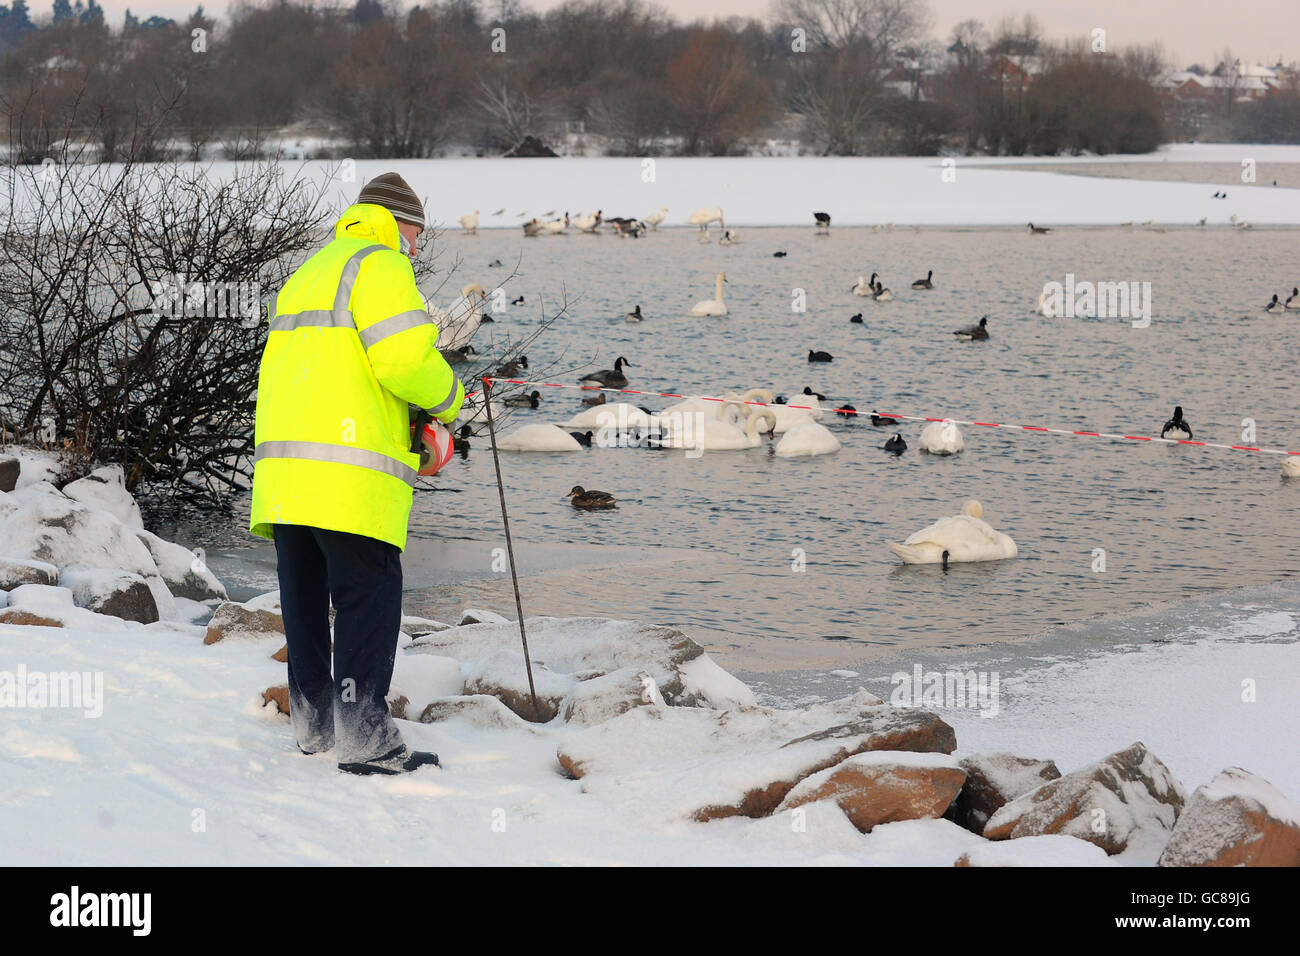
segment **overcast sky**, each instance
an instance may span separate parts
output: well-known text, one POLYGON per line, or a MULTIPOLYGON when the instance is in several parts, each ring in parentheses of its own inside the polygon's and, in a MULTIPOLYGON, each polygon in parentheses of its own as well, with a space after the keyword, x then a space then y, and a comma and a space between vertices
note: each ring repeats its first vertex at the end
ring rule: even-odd
MULTIPOLYGON (((1095 27, 1105 27, 1110 48, 1133 42, 1160 42, 1177 67, 1197 62, 1209 65, 1226 45, 1242 60, 1273 64, 1280 56, 1284 62, 1300 59, 1300 2, 1296 0, 1059 0, 1039 0, 1034 4, 1019 0, 928 0, 936 38, 946 38, 955 23, 972 17, 994 25, 1003 15, 1033 12, 1043 24, 1049 39, 1085 36, 1095 27)), ((771 0, 657 0, 657 4, 681 19, 724 17, 733 15, 766 16, 771 0)), ((100 0, 113 25, 119 25, 127 7, 142 19, 154 13, 176 17, 192 12, 197 0, 100 0)), ((48 14, 51 0, 27 0, 36 15, 48 14)), ((557 6, 563 0, 522 0, 536 10, 557 6)), ((210 12, 223 13, 228 0, 211 0, 203 5, 210 12)))

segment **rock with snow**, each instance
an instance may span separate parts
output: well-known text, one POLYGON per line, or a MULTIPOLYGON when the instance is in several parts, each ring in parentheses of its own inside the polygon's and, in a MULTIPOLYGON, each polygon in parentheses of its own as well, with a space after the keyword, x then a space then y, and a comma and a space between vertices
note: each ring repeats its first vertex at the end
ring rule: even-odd
POLYGON ((1240 768, 1233 767, 1223 771, 1209 783, 1198 788, 1184 808, 1158 861, 1158 866, 1300 866, 1300 807, 1265 780, 1240 768))
POLYGON ((534 725, 526 721, 511 710, 497 697, 489 695, 463 695, 437 699, 429 703, 419 715, 419 722, 432 723, 449 720, 460 720, 474 727, 489 729, 523 730, 532 733, 542 733, 534 725))
POLYGON ((3 457, 0 461, 0 492, 9 492, 15 489, 21 470, 21 465, 17 458, 3 457))
POLYGON ((54 586, 59 584, 59 572, 57 566, 36 560, 22 560, 4 557, 0 557, 0 590, 8 590, 26 584, 38 584, 54 586))
POLYGON ((0 538, 7 558, 32 559, 63 568, 73 564, 127 571, 147 578, 159 574, 150 552, 135 534, 110 513, 66 497, 51 485, 43 482, 20 488, 9 497, 19 506, 0 518, 0 538))
POLYGON ((121 619, 98 614, 77 606, 70 588, 33 584, 26 584, 9 591, 7 606, 0 611, 0 624, 72 628, 99 633, 125 630, 128 625, 121 619))
POLYGON ((412 638, 417 638, 434 632, 449 629, 452 625, 430 619, 414 616, 403 615, 401 619, 400 630, 412 638))
POLYGON ((1019 838, 1009 842, 985 842, 966 851, 954 862, 956 867, 1073 867, 1114 865, 1107 853, 1096 844, 1070 836, 1056 833, 1019 838))
POLYGON ((408 700, 408 716, 413 719, 422 712, 429 703, 435 699, 458 696, 464 693, 465 682, 461 672, 460 663, 454 659, 431 654, 409 655, 399 653, 396 658, 393 676, 390 685, 390 695, 400 695, 408 700))
POLYGON ((253 639, 271 637, 284 639, 283 619, 279 611, 260 606, 260 598, 246 603, 226 602, 219 606, 208 625, 203 644, 210 645, 232 637, 253 639))
POLYGON ((225 600, 229 597, 224 585, 196 554, 183 546, 169 542, 147 531, 137 530, 136 535, 148 550, 156 565, 159 573, 171 594, 178 598, 202 602, 212 600, 225 600))
POLYGON ((160 619, 158 603, 147 581, 140 575, 120 570, 89 567, 84 565, 72 565, 63 569, 61 579, 64 586, 71 590, 76 605, 91 611, 145 624, 153 623, 160 619))
POLYGON ((593 725, 613 718, 634 707, 652 705, 667 706, 653 678, 648 672, 636 667, 627 667, 587 680, 580 681, 560 704, 559 712, 566 723, 593 725))
POLYGON ((566 739, 557 750, 557 761, 568 776, 581 779, 587 792, 604 794, 610 801, 639 804, 667 819, 707 820, 731 816, 763 817, 774 811, 799 782, 856 754, 879 750, 950 753, 956 747, 953 730, 931 711, 890 707, 864 691, 852 697, 791 711, 752 706, 723 711, 703 708, 640 706, 566 739))
POLYGON ((959 792, 966 777, 957 760, 945 754, 874 751, 848 757, 834 766, 805 778, 790 791, 778 809, 785 810, 823 800, 833 800, 860 832, 867 833, 880 824, 942 816, 959 792))
POLYGON ((268 687, 263 693, 262 699, 264 704, 274 704, 278 712, 287 716, 290 712, 288 684, 281 684, 268 687))
POLYGON ((535 657, 532 661, 532 686, 530 687, 526 665, 522 652, 502 649, 467 664, 464 669, 464 693, 468 695, 486 694, 496 697, 516 714, 526 720, 541 723, 549 722, 557 716, 561 702, 570 694, 577 682, 573 676, 567 673, 553 671, 535 657))
POLYGON ((143 521, 139 507, 131 493, 126 489, 123 471, 120 465, 111 465, 95 469, 87 476, 66 484, 62 490, 64 495, 85 505, 111 514, 130 530, 143 531, 143 521))
POLYGON ((470 608, 463 612, 457 626, 462 626, 476 624, 508 624, 512 623, 509 619, 498 613, 482 609, 470 608))
POLYGON ((1024 758, 1009 753, 998 752, 978 754, 962 759, 960 764, 968 777, 947 815, 953 822, 981 835, 990 817, 1006 803, 1062 775, 1053 761, 1024 758))
POLYGON ((989 820, 982 835, 991 840, 1017 839, 1030 836, 1059 833, 1092 842, 1110 854, 1121 853, 1140 840, 1145 846, 1165 843, 1187 798, 1181 785, 1165 765, 1139 741, 1126 749, 1043 785, 1003 805, 989 820))

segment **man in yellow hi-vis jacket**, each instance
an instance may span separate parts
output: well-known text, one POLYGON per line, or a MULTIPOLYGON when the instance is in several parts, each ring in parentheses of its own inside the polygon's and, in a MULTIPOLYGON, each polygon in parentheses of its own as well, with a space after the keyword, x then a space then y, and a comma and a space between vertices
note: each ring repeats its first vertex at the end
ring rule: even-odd
POLYGON ((436 348, 438 333, 417 287, 410 260, 425 222, 422 202, 399 175, 390 172, 371 181, 335 224, 334 239, 292 274, 275 301, 258 384, 251 532, 275 540, 282 612, 286 631, 291 719, 300 750, 310 754, 335 748, 339 769, 354 773, 401 773, 438 761, 435 755, 406 749, 384 699, 390 686, 401 616, 402 573, 399 553, 404 549, 419 455, 411 452, 410 406, 421 408, 445 424, 456 420, 465 390, 436 348), (329 607, 336 609, 332 674, 329 607))

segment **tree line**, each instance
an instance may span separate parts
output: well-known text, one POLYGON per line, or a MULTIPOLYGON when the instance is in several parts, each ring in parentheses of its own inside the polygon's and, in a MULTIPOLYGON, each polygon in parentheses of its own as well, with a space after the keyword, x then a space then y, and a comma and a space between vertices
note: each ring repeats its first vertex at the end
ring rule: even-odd
POLYGON ((56 0, 54 16, 35 23, 25 0, 0 8, 0 96, 13 160, 39 163, 72 138, 91 143, 100 158, 247 158, 267 154, 287 126, 327 130, 308 156, 428 157, 457 148, 497 155, 531 134, 550 144, 608 155, 739 155, 782 150, 816 155, 931 154, 950 149, 1007 154, 1150 151, 1166 137, 1160 102, 1151 82, 1165 66, 1154 47, 1101 53, 1085 43, 1051 43, 1032 16, 987 25, 967 20, 941 41, 931 37, 923 0, 775 0, 770 16, 682 24, 643 0, 573 0, 540 14, 513 0, 446 0, 409 7, 382 0, 357 0, 349 5, 240 0, 220 22, 199 8, 183 21, 127 16, 120 26, 109 25, 94 0, 56 0))

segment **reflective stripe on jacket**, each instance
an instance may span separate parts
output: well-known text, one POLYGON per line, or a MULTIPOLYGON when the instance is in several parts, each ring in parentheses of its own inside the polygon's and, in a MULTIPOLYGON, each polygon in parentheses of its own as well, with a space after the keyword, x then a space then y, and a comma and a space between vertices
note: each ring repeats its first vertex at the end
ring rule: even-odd
POLYGON ((350 206, 335 226, 335 238, 294 272, 277 297, 260 369, 255 426, 255 463, 250 531, 271 539, 274 524, 297 524, 358 534, 389 542, 404 550, 419 456, 410 452, 409 403, 425 409, 445 424, 455 420, 464 399, 464 388, 436 348, 438 329, 426 309, 408 258, 400 253, 396 220, 385 208, 370 203, 350 206))

